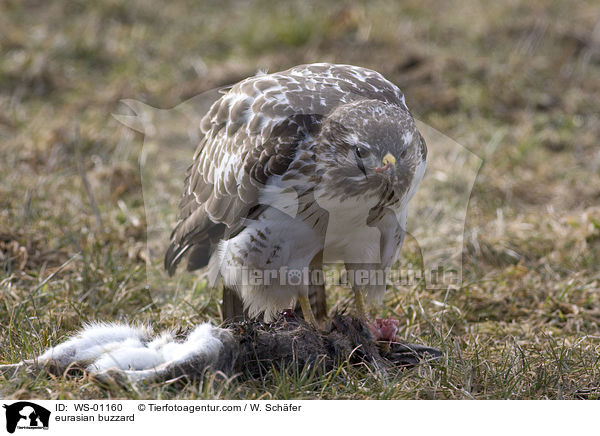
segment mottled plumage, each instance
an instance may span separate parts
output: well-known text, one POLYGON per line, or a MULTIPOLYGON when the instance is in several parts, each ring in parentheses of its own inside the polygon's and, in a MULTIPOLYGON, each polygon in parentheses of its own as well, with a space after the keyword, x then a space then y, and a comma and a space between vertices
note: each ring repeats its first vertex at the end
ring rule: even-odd
MULTIPOLYGON (((273 283, 247 284, 242 270, 286 270, 320 269, 323 261, 342 260, 348 269, 363 265, 385 272, 397 258, 404 238, 408 203, 414 193, 425 169, 426 147, 405 104, 404 97, 398 88, 375 71, 348 65, 311 64, 272 74, 263 74, 243 80, 229 89, 211 108, 201 122, 202 137, 186 179, 186 186, 180 206, 180 218, 172 234, 171 243, 165 257, 165 266, 171 275, 187 252, 189 271, 207 266, 213 274, 220 273, 227 287, 236 288, 252 316, 263 312, 268 317, 292 304, 299 297, 308 293, 308 284, 273 283), (380 232, 373 238, 374 229, 380 232)), ((359 287, 370 297, 380 297, 386 286, 379 283, 359 287)))

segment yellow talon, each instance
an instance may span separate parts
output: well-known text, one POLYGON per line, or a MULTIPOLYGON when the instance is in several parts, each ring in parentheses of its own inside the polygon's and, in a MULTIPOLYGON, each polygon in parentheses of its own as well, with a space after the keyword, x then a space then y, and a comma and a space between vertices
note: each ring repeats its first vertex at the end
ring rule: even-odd
POLYGON ((318 329, 319 326, 316 320, 312 311, 310 303, 308 297, 302 295, 298 297, 298 298, 303 314, 305 321, 311 324, 318 329))
POLYGON ((363 293, 359 290, 354 290, 356 308, 358 317, 362 319, 362 320, 366 320, 367 318, 366 307, 364 298, 363 293))

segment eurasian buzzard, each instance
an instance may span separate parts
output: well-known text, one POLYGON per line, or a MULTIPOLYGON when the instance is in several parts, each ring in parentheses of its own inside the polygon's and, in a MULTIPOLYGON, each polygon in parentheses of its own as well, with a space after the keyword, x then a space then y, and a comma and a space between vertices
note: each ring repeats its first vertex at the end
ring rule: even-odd
MULTIPOLYGON (((314 279, 314 272, 322 271, 323 262, 343 261, 348 271, 387 272, 398 257, 404 239, 408 204, 425 172, 427 149, 399 89, 377 72, 356 66, 320 63, 298 66, 282 72, 256 75, 230 87, 202 119, 201 128, 203 135, 188 172, 178 221, 172 233, 170 246, 165 256, 165 267, 172 275, 184 255, 188 254, 188 270, 208 267, 209 271, 222 275, 226 287, 237 290, 252 317, 264 312, 267 319, 298 300, 306 320, 316 322, 307 296, 312 293, 324 295, 324 283, 314 279), (310 273, 293 279, 283 277, 293 271, 310 273)), ((364 298, 382 298, 386 282, 355 279, 351 280, 358 312, 364 315, 364 298)))

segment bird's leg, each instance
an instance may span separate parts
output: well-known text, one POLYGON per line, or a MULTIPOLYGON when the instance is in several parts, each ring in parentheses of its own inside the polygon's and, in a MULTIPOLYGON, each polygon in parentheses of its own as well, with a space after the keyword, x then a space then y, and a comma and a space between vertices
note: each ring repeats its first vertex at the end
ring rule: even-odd
POLYGON ((239 321, 250 318, 247 312, 244 307, 243 303, 238 294, 235 290, 224 286, 223 291, 223 299, 221 308, 222 308, 223 321, 239 321))
POLYGON ((364 296, 360 288, 355 286, 353 287, 354 295, 355 306, 357 312, 357 316, 361 319, 367 321, 367 314, 364 296))
POLYGON ((346 263, 345 266, 352 290, 353 290, 356 316, 363 321, 367 322, 367 312, 364 293, 363 289, 365 285, 365 283, 357 281, 357 271, 368 270, 368 265, 364 264, 358 264, 346 263))
MULTIPOLYGON (((323 252, 321 250, 311 261, 309 265, 309 273, 308 298, 312 312, 317 322, 321 325, 327 316, 327 305, 326 300, 322 257, 323 252)), ((296 312, 300 312, 302 309, 299 300, 296 305, 296 312)))
POLYGON ((299 302, 301 307, 304 319, 316 328, 320 327, 319 326, 312 311, 310 303, 308 297, 304 295, 300 295, 298 298, 298 302, 299 302))
POLYGON ((315 316, 316 320, 320 323, 324 321, 327 316, 327 307, 324 284, 310 284, 309 287, 309 292, 308 297, 312 311, 315 316))
POLYGON ((309 267, 310 280, 308 296, 311 303, 311 307, 316 318, 319 323, 323 322, 327 315, 327 307, 325 289, 323 266, 323 251, 320 251, 311 261, 309 267))

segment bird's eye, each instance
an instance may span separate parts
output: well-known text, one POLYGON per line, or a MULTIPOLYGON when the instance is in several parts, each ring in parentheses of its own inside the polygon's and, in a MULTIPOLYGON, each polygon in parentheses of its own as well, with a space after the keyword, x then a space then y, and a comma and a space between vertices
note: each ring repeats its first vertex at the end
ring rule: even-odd
POLYGON ((358 148, 357 146, 356 152, 357 156, 362 159, 368 157, 371 153, 371 152, 368 148, 359 146, 358 148))

